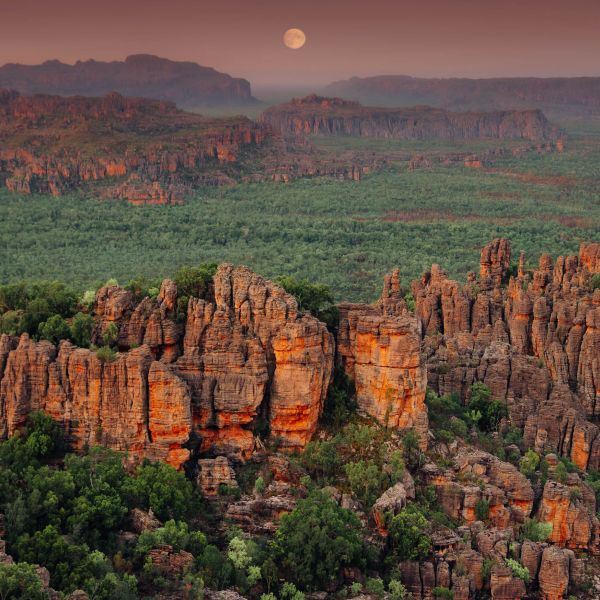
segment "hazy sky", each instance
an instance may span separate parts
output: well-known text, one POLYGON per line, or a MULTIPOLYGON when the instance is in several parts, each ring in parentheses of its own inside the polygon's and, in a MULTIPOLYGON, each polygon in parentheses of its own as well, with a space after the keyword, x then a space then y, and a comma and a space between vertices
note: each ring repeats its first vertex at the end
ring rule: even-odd
POLYGON ((116 60, 133 53, 152 53, 174 59, 192 60, 250 80, 254 84, 322 83, 351 76, 390 73, 424 76, 600 75, 600 0, 168 0, 0 0, 0 64, 11 62, 36 63, 55 57, 68 63, 80 59, 116 60), (280 37, 289 26, 305 29, 308 41, 303 49, 295 51, 284 48, 280 37))

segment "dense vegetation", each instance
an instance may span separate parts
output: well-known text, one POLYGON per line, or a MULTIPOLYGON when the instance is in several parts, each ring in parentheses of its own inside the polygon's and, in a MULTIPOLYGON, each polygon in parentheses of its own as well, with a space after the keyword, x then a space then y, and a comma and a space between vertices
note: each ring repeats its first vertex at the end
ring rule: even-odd
POLYGON ((77 197, 51 198, 13 195, 0 191, 0 283, 25 279, 61 279, 81 289, 112 276, 124 282, 138 274, 154 278, 174 273, 181 265, 228 261, 246 265, 269 277, 288 275, 330 285, 336 300, 372 300, 378 295, 382 274, 399 264, 406 284, 434 262, 442 264, 454 277, 463 278, 468 270, 477 269, 479 248, 495 236, 510 237, 515 251, 525 250, 532 265, 544 250, 555 255, 576 252, 582 240, 600 240, 600 213, 597 166, 600 156, 596 137, 569 137, 564 154, 529 155, 497 161, 493 170, 483 170, 441 166, 412 172, 400 167, 374 174, 357 183, 325 179, 305 179, 288 184, 262 183, 200 190, 184 207, 137 207, 77 197))

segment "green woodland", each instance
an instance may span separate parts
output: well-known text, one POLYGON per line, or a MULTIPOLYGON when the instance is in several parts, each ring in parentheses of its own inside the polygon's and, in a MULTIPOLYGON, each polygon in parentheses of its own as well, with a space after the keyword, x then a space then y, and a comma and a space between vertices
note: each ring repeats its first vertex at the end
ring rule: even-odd
POLYGON ((197 190, 184 206, 132 206, 119 202, 99 201, 93 194, 62 197, 20 196, 0 190, 0 283, 28 280, 61 280, 81 290, 112 277, 123 283, 138 275, 154 278, 170 275, 182 266, 221 261, 245 264, 268 277, 289 276, 329 285, 336 300, 371 301, 378 296, 383 273, 399 265, 406 285, 436 261, 454 277, 464 279, 468 271, 477 269, 480 248, 493 237, 510 237, 516 259, 520 250, 526 251, 529 265, 533 266, 543 251, 555 255, 577 252, 580 242, 600 240, 600 137, 592 131, 585 135, 577 133, 568 138, 565 152, 498 160, 491 169, 470 169, 454 165, 411 171, 399 165, 356 182, 321 178, 297 180, 289 184, 267 182, 197 190))

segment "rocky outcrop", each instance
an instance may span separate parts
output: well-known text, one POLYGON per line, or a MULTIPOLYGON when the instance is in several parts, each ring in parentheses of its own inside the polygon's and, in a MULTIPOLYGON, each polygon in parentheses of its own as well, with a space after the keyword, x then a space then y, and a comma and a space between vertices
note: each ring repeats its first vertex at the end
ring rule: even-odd
POLYGON ((596 416, 598 393, 599 318, 600 292, 591 290, 592 277, 597 271, 598 244, 582 244, 579 256, 559 257, 555 263, 548 255, 542 255, 537 270, 526 270, 524 255, 520 259, 516 273, 509 277, 510 246, 506 240, 495 240, 482 251, 479 279, 470 273, 464 286, 453 281, 436 265, 412 286, 418 316, 425 332, 424 351, 428 368, 428 385, 440 393, 456 393, 466 402, 471 384, 481 381, 490 388, 493 398, 507 403, 511 425, 523 429, 525 446, 534 448, 537 452, 550 451, 567 455, 583 469, 599 465, 600 443, 597 426, 585 419, 596 416))
POLYGON ((243 117, 213 119, 179 110, 169 102, 126 97, 113 93, 97 98, 45 96, 24 96, 12 91, 0 90, 0 134, 4 143, 0 154, 0 171, 2 181, 9 191, 20 193, 43 193, 55 196, 105 180, 115 185, 102 187, 103 198, 131 200, 135 204, 177 204, 183 201, 191 185, 212 185, 234 181, 224 172, 237 165, 243 152, 256 153, 270 136, 266 129, 243 117), (31 132, 34 142, 23 136, 24 130, 31 132))
POLYGON ((338 359, 346 373, 354 382, 359 409, 382 423, 393 427, 414 428, 418 431, 422 442, 426 443, 428 426, 426 408, 424 404, 426 385, 426 375, 420 352, 421 336, 421 323, 407 309, 400 292, 400 276, 397 270, 386 277, 382 297, 375 305, 339 304, 340 321, 338 331, 338 359))
POLYGON ((218 495, 222 485, 231 488, 237 488, 238 486, 233 468, 231 467, 227 458, 222 456, 212 459, 202 459, 198 461, 198 473, 197 484, 202 493, 206 497, 213 497, 218 495))
POLYGON ((560 546, 576 550, 586 550, 596 554, 600 549, 600 523, 596 515, 596 499, 594 493, 578 480, 571 480, 571 485, 564 485, 554 481, 548 481, 544 487, 543 493, 537 516, 540 521, 551 523, 553 527, 549 539, 552 542, 560 546))
POLYGON ((53 60, 37 65, 6 64, 0 68, 0 86, 16 90, 25 94, 44 94, 96 96, 115 91, 125 95, 165 100, 193 108, 201 106, 230 104, 239 105, 253 102, 249 82, 191 62, 177 62, 155 56, 140 54, 129 56, 123 61, 103 62, 94 60, 78 61, 73 66, 53 60))
POLYGON ((0 437, 7 437, 24 424, 30 412, 42 409, 64 425, 65 432, 76 448, 99 444, 128 452, 132 458, 147 457, 181 467, 193 452, 223 454, 241 458, 251 455, 255 442, 253 428, 259 419, 266 420, 272 437, 279 440, 283 448, 302 449, 316 429, 331 376, 334 354, 333 337, 319 320, 298 311, 296 301, 280 287, 242 267, 220 266, 204 298, 190 298, 185 325, 177 323, 177 288, 172 280, 165 280, 155 301, 149 298, 136 302, 132 293, 117 286, 99 288, 94 307, 96 322, 94 337, 99 343, 110 326, 117 328, 119 353, 113 362, 102 362, 94 352, 63 341, 58 348, 47 342, 35 342, 25 335, 18 340, 5 336, 0 337, 0 437))
POLYGON ((313 95, 300 99, 295 99, 288 103, 271 107, 261 115, 261 121, 284 134, 348 135, 358 137, 372 137, 402 139, 519 139, 538 140, 555 139, 558 135, 558 129, 551 125, 542 112, 538 110, 456 113, 424 106, 408 108, 380 108, 368 107, 338 98, 329 98, 313 95))
POLYGON ((424 471, 429 483, 435 487, 440 508, 451 517, 460 522, 472 523, 481 518, 478 512, 478 506, 485 502, 490 523, 499 528, 515 527, 524 522, 530 515, 533 508, 534 493, 530 482, 512 464, 501 461, 493 455, 480 451, 465 448, 455 455, 453 468, 443 471, 431 464, 424 471))

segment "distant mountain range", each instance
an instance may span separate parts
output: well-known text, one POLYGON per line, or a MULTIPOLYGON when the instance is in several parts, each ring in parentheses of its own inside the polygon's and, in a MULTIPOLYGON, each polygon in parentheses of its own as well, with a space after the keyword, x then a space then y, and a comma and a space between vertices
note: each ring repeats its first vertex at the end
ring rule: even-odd
POLYGON ((353 101, 311 95, 304 98, 271 107, 262 114, 261 121, 284 134, 312 134, 401 139, 522 139, 537 141, 557 139, 559 130, 549 122, 540 110, 522 110, 475 112, 453 112, 427 106, 416 106, 408 108, 381 108, 365 106, 353 101))
POLYGON ((112 92, 130 96, 172 101, 179 106, 189 108, 218 105, 240 105, 257 102, 252 96, 250 84, 247 80, 231 76, 192 62, 177 62, 151 55, 139 54, 127 57, 124 61, 102 62, 93 60, 81 61, 71 65, 54 60, 38 65, 6 64, 0 68, 0 88, 12 89, 24 94, 44 93, 45 94, 99 96, 112 92))
POLYGON ((516 78, 470 79, 464 78, 432 79, 418 78, 402 75, 383 75, 372 77, 360 78, 356 77, 332 83, 326 89, 327 93, 366 103, 384 104, 388 106, 408 106, 423 104, 454 110, 505 110, 539 108, 552 113, 588 115, 600 115, 600 77, 556 78, 516 78))

